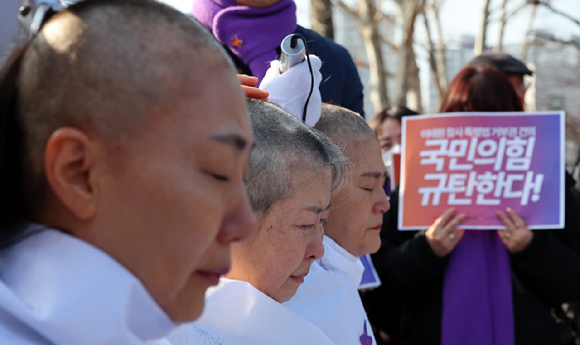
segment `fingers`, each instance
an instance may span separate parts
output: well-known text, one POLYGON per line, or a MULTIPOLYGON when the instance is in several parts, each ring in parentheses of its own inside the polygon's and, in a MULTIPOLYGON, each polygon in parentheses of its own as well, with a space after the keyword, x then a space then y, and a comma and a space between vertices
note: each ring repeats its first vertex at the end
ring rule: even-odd
POLYGON ((237 74, 238 78, 241 84, 245 86, 253 86, 257 84, 258 82, 258 78, 256 77, 246 75, 242 74, 237 74))
POLYGON ((465 214, 460 214, 454 218, 445 226, 445 230, 448 234, 448 238, 453 242, 453 247, 458 243, 462 236, 462 233, 460 229, 458 229, 459 224, 465 219, 465 214))
POLYGON ((533 237, 533 233, 527 228, 527 226, 523 220, 515 211, 508 207, 506 210, 510 217, 498 210, 497 214, 506 227, 506 230, 498 230, 498 233, 507 249, 512 253, 518 253, 525 249, 530 243, 533 237))
POLYGON ((454 211, 454 208, 449 208, 451 209, 446 210, 444 214, 437 219, 434 224, 437 226, 439 226, 443 227, 447 224, 449 220, 452 216, 454 211))
POLYGON ((454 229, 458 230, 457 227, 465 218, 465 214, 460 214, 454 218, 447 224, 446 228, 450 229, 454 229))
POLYGON ((497 211, 496 213, 497 215, 505 226, 506 226, 506 230, 515 228, 514 224, 513 223, 510 218, 501 211, 497 211))
POLYGON ((511 238, 511 232, 510 232, 506 230, 498 230, 498 234, 504 243, 505 244, 507 245, 508 242, 511 238))
POLYGON ((516 229, 518 229, 526 227, 526 225, 524 221, 522 219, 515 211, 508 207, 507 210, 507 211, 511 217, 511 218, 516 229))
POLYGON ((268 100, 269 94, 267 91, 253 87, 247 86, 242 85, 242 89, 243 89, 246 95, 246 97, 264 101, 268 100))
POLYGON ((242 88, 245 93, 246 97, 264 101, 268 100, 269 94, 266 90, 259 89, 254 87, 258 82, 258 78, 251 76, 241 74, 237 74, 238 78, 242 86, 242 88))
POLYGON ((438 218, 425 234, 426 238, 434 253, 439 257, 443 257, 449 254, 454 248, 463 236, 463 231, 458 228, 459 224, 465 219, 465 214, 458 215, 450 220, 455 209, 448 209, 442 216, 438 218))

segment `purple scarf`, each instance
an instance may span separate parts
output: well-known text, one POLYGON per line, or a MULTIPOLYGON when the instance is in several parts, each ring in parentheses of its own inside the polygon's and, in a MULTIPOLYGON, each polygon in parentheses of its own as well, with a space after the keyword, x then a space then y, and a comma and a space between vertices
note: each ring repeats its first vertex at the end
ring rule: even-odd
POLYGON ((264 8, 258 8, 238 5, 232 0, 195 0, 193 8, 193 15, 205 26, 210 29, 219 42, 225 45, 249 67, 253 74, 261 81, 269 67, 269 62, 278 58, 276 49, 284 38, 295 31, 297 25, 296 12, 296 6, 293 0, 281 0, 275 4, 264 8))
POLYGON ((515 345, 510 262, 509 254, 498 235, 496 231, 489 231, 467 230, 459 243, 450 255, 444 278, 443 297, 442 330, 441 345, 515 345))

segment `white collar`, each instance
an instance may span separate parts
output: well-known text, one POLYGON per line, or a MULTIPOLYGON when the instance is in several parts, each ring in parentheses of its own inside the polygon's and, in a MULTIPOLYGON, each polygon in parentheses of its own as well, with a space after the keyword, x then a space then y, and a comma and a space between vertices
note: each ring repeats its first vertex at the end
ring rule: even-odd
POLYGON ((359 258, 358 258, 350 253, 328 236, 324 235, 323 242, 325 251, 323 257, 319 260, 319 264, 326 269, 337 269, 342 271, 347 274, 354 284, 354 285, 358 287, 362 279, 364 267, 359 258))
MULTIPOLYGON (((206 338, 215 340, 220 339, 217 343, 244 345, 268 345, 272 344, 285 345, 303 344, 332 345, 330 339, 317 327, 312 323, 266 295, 247 282, 222 278, 219 285, 209 290, 206 296, 206 305, 201 318, 193 324, 183 325, 169 336, 171 343, 176 345, 193 344, 187 339, 195 339, 206 338)), ((207 340, 199 343, 211 344, 215 343, 207 340)))
POLYGON ((41 231, 0 252, 0 307, 35 331, 53 344, 141 344, 165 336, 176 326, 156 303, 142 284, 136 277, 108 255, 97 248, 83 241, 59 231, 34 224, 28 226, 27 231, 41 231))

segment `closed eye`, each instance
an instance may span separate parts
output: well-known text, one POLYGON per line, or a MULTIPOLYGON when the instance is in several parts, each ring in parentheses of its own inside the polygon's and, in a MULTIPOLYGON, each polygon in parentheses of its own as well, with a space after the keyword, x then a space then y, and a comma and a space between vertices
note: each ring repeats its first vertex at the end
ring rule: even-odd
MULTIPOLYGON (((316 225, 314 224, 310 224, 306 225, 298 226, 304 230, 312 230, 316 228, 316 225)), ((319 225, 322 226, 326 225, 327 221, 327 219, 325 219, 321 218, 319 221, 319 225)))
POLYGON ((206 171, 206 174, 210 176, 216 180, 217 180, 221 182, 229 182, 230 180, 230 178, 228 176, 214 173, 206 171))

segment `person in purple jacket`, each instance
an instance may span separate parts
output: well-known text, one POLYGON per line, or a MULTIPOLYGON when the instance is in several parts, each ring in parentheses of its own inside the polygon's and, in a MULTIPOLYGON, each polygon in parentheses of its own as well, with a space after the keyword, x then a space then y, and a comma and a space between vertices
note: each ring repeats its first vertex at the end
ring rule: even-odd
POLYGON ((323 81, 320 86, 322 101, 344 107, 363 115, 363 87, 353 60, 346 49, 331 40, 297 24, 296 13, 296 6, 293 0, 195 0, 193 8, 193 16, 212 32, 215 37, 227 50, 237 67, 239 73, 253 75, 261 81, 269 66, 269 62, 279 58, 279 47, 282 40, 288 35, 294 33, 300 34, 305 38, 310 53, 317 55, 324 62, 321 70, 323 81))

